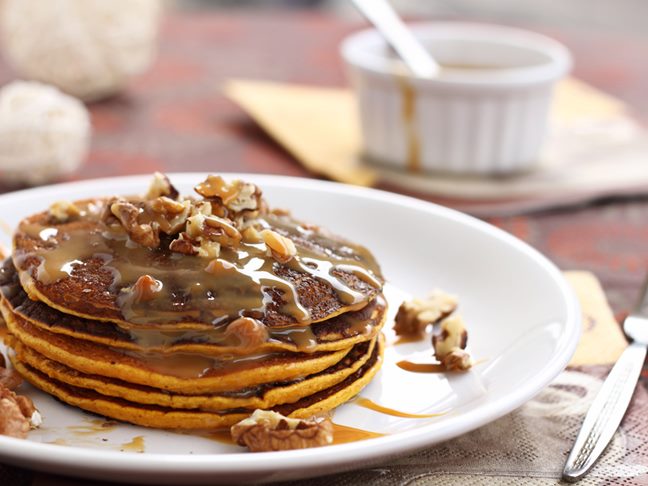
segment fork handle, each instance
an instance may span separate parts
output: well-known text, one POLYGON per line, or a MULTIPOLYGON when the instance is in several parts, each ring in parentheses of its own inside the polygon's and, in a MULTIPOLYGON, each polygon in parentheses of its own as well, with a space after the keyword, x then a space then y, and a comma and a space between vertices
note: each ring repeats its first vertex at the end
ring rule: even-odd
POLYGON ((646 346, 638 343, 632 343, 626 348, 608 376, 586 415, 574 445, 570 453, 563 471, 563 479, 569 482, 576 482, 590 469, 603 452, 615 433, 628 407, 641 372, 646 355, 646 346))

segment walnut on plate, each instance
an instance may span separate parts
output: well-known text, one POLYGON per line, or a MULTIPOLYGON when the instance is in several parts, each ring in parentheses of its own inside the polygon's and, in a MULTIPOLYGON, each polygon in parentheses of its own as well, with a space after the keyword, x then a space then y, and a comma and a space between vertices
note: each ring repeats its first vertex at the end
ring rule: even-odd
POLYGON ((427 298, 423 299, 415 299, 408 301, 404 301, 399 308, 395 318, 394 330, 398 336, 423 336, 428 325, 437 323, 454 312, 458 305, 457 297, 439 290, 433 290, 427 298))
POLYGON ((454 315, 444 319, 441 323, 440 333, 432 335, 432 344, 434 348, 436 357, 448 371, 464 371, 472 367, 472 360, 469 354, 465 350, 468 338, 463 319, 460 315, 454 315))
POLYGON ((333 441, 333 426, 329 418, 312 418, 307 420, 288 418, 276 412, 260 410, 257 409, 251 416, 232 426, 230 430, 233 439, 241 446, 247 446, 251 452, 261 452, 300 449, 330 445, 333 441))
POLYGON ((2 365, 0 368, 0 435, 5 435, 17 438, 25 438, 30 429, 38 427, 42 422, 42 418, 30 398, 17 394, 12 390, 22 383, 22 379, 16 371, 5 367, 4 357, 2 357, 2 365))

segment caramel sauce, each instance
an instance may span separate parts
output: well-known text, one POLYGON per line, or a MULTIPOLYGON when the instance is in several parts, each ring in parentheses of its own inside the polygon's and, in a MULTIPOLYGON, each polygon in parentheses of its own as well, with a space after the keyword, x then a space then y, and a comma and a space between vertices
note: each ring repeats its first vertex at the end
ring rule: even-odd
POLYGON ((85 421, 87 425, 81 425, 67 426, 66 430, 70 432, 75 436, 80 437, 89 436, 109 431, 113 429, 117 426, 117 422, 101 419, 89 419, 85 421))
POLYGON ((238 444, 234 441, 232 437, 229 429, 224 429, 220 430, 195 433, 191 435, 197 435, 203 438, 207 439, 227 445, 237 446, 238 444))
MULTIPOLYGON (((110 276, 114 293, 118 294, 117 302, 125 319, 134 325, 143 326, 179 322, 211 322, 215 327, 241 316, 242 311, 256 315, 264 315, 271 300, 268 291, 280 292, 283 305, 280 313, 293 317, 302 328, 313 321, 291 281, 277 274, 277 264, 264 243, 241 242, 237 248, 222 247, 219 258, 215 260, 170 252, 166 246, 153 250, 133 243, 122 228, 107 227, 99 218, 101 202, 92 203, 92 211, 83 206, 83 219, 91 222, 93 229, 89 231, 67 231, 55 225, 22 224, 21 228, 27 235, 45 242, 42 248, 30 253, 15 254, 17 267, 22 268, 25 259, 36 256, 39 263, 31 275, 44 285, 72 276, 91 260, 103 262, 100 271, 110 276), (140 299, 131 288, 145 274, 160 283, 154 299, 140 299)), ((340 301, 352 308, 360 308, 366 305, 367 297, 349 287, 340 273, 351 273, 371 285, 380 287, 380 271, 376 262, 364 247, 340 241, 318 231, 306 230, 289 218, 268 214, 258 219, 260 226, 274 229, 288 236, 308 237, 308 245, 297 244, 297 255, 285 265, 289 268, 327 282, 336 293, 340 301)), ((313 343, 307 332, 295 333, 295 340, 308 348, 313 343)))
POLYGON ((218 358, 194 353, 186 353, 176 352, 168 354, 158 353, 145 353, 129 351, 121 351, 124 355, 134 357, 141 361, 149 370, 162 374, 174 376, 181 378, 198 378, 208 375, 214 375, 226 368, 228 372, 246 369, 250 368, 254 363, 270 357, 271 353, 247 355, 241 357, 227 356, 222 356, 218 358))
POLYGON ((65 439, 61 438, 58 438, 51 441, 46 442, 47 444, 60 445, 66 446, 69 445, 68 441, 65 439))
POLYGON ((365 408, 385 414, 397 417, 406 418, 430 418, 437 417, 444 414, 443 413, 425 414, 414 414, 400 411, 379 405, 369 399, 360 397, 353 401, 358 405, 365 408))
POLYGON ((385 434, 368 431, 334 423, 333 426, 333 445, 342 444, 385 436, 385 434))
POLYGON ((424 341, 426 337, 425 335, 403 335, 401 336, 397 336, 397 338, 393 343, 394 346, 411 343, 424 341))
POLYGON ((402 106, 401 111, 407 146, 407 167, 410 172, 420 172, 421 168, 420 151, 420 141, 417 129, 416 118, 416 93, 414 87, 405 76, 399 75, 397 78, 401 93, 402 106))
POLYGON ((397 362, 397 366, 402 369, 406 371, 418 373, 442 373, 446 371, 445 367, 439 363, 417 363, 411 362, 407 360, 397 362))
POLYGON ((128 452, 145 453, 145 442, 143 436, 135 436, 130 442, 122 443, 120 450, 123 452, 129 451, 128 452))

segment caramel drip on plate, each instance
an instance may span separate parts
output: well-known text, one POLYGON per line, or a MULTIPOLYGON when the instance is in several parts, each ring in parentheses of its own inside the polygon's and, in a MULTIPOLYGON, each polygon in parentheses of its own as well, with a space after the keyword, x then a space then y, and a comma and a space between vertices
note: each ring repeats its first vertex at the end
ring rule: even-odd
POLYGON ((117 422, 100 419, 88 419, 85 425, 71 425, 66 427, 66 430, 75 436, 80 437, 89 436, 113 430, 117 426, 117 422))
MULTIPOLYGON (((19 269, 27 258, 36 257, 39 263, 32 272, 33 278, 46 285, 74 275, 77 271, 94 261, 104 277, 112 279, 113 291, 118 294, 117 302, 125 319, 136 326, 183 321, 211 322, 215 328, 241 316, 259 318, 266 313, 274 295, 279 294, 282 302, 281 313, 293 317, 302 328, 313 322, 293 283, 278 272, 280 266, 264 243, 240 242, 237 248, 222 247, 218 259, 210 259, 170 252, 166 241, 160 248, 153 250, 133 243, 121 228, 110 228, 101 221, 99 215, 102 201, 82 206, 84 220, 91 222, 92 230, 66 230, 65 226, 30 224, 21 224, 21 230, 30 237, 43 242, 43 247, 30 253, 16 254, 15 259, 19 269), (148 276, 156 285, 153 295, 146 299, 132 289, 142 276, 148 276)), ((367 297, 349 286, 343 274, 352 274, 375 289, 381 287, 379 266, 364 247, 333 238, 323 231, 307 229, 289 218, 268 214, 257 220, 261 227, 271 228, 289 237, 294 236, 302 239, 296 242, 297 255, 285 265, 288 269, 307 274, 329 285, 349 310, 360 309, 367 303, 367 297)), ((305 331, 294 335, 296 341, 308 347, 313 344, 312 336, 305 331)), ((150 339, 141 334, 140 339, 150 339)))
POLYGON ((418 342, 425 340, 426 336, 424 335, 403 335, 398 337, 393 343, 394 346, 411 343, 418 342))
POLYGON ((411 362, 407 360, 397 362, 397 366, 402 369, 406 371, 418 373, 442 373, 447 371, 445 367, 439 363, 417 363, 411 362))
POLYGON ((368 431, 334 423, 333 426, 333 445, 348 443, 385 436, 385 434, 368 431))
POLYGON ((223 429, 221 430, 209 431, 194 433, 190 435, 196 435, 203 438, 224 444, 229 445, 238 445, 233 439, 229 429, 223 429))
POLYGON ((397 76, 399 86, 401 93, 402 106, 401 111, 407 147, 407 169, 411 172, 418 172, 421 170, 420 149, 420 141, 416 126, 416 92, 413 86, 405 76, 397 76))
POLYGON ((380 405, 367 398, 359 397, 353 402, 362 407, 385 414, 397 417, 406 418, 430 418, 437 417, 444 414, 443 413, 427 414, 414 414, 400 411, 386 407, 380 405))
POLYGON ((136 436, 129 442, 123 443, 120 450, 125 451, 141 453, 145 453, 145 442, 143 436, 136 436))

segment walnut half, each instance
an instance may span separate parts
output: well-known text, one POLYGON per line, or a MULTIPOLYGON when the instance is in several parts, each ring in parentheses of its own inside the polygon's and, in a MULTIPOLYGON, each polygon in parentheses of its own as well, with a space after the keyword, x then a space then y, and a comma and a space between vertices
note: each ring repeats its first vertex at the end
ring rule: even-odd
MULTIPOLYGON (((42 422, 42 418, 30 398, 17 394, 5 385, 13 386, 16 385, 15 380, 4 381, 0 385, 0 435, 5 435, 17 438, 25 438, 30 428, 37 428, 42 422)), ((14 370, 2 367, 3 377, 9 376, 14 370)))
POLYGON ((329 418, 311 419, 305 420, 288 418, 276 412, 260 410, 256 410, 252 415, 231 427, 232 438, 241 446, 247 446, 251 452, 261 452, 300 449, 330 445, 333 441, 333 427, 329 418))

